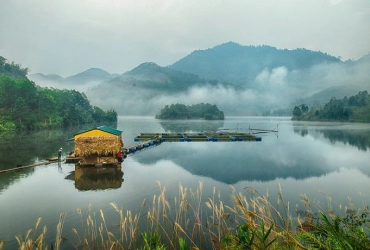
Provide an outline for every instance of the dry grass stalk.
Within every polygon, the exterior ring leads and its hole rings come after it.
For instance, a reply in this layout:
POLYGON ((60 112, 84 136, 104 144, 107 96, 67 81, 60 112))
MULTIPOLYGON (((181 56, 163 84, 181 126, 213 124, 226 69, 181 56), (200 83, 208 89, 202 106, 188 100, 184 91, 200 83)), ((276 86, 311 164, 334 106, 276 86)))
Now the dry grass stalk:
POLYGON ((3 240, 1 241, 0 242, 0 250, 2 250, 4 247, 6 242, 3 240))

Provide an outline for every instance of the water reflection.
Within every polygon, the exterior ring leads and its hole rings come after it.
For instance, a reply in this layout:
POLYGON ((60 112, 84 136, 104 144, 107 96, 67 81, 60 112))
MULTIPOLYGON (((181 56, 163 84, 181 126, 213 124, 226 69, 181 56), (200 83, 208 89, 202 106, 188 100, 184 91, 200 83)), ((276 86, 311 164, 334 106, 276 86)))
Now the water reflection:
POLYGON ((167 142, 163 143, 159 146, 141 153, 136 157, 138 162, 148 165, 153 164, 162 160, 169 160, 180 166, 192 174, 195 175, 208 177, 223 183, 230 184, 234 184, 243 181, 261 181, 265 182, 281 178, 305 179, 314 176, 322 176, 334 170, 331 167, 321 163, 326 162, 322 156, 313 156, 309 153, 305 155, 292 152, 285 151, 280 148, 273 149, 271 145, 267 145, 263 142, 199 142, 187 143, 167 142))
POLYGON ((224 124, 224 121, 222 120, 211 121, 207 120, 184 120, 174 122, 174 121, 159 120, 159 123, 166 133, 167 132, 190 132, 194 131, 198 132, 209 131, 217 131, 223 128, 224 124))
POLYGON ((70 173, 66 178, 67 179, 74 180, 75 184, 75 188, 81 191, 96 190, 117 189, 121 187, 124 180, 123 177, 123 173, 121 167, 83 167, 75 164, 75 170, 70 173))
POLYGON ((294 127, 294 132, 302 136, 303 137, 307 135, 311 132, 312 134, 316 133, 322 134, 324 138, 328 139, 332 144, 339 142, 355 147, 360 150, 367 151, 370 147, 370 130, 366 129, 366 125, 363 125, 358 128, 354 125, 346 129, 342 127, 334 126, 327 128, 317 128, 313 127, 310 132, 307 127, 294 127))

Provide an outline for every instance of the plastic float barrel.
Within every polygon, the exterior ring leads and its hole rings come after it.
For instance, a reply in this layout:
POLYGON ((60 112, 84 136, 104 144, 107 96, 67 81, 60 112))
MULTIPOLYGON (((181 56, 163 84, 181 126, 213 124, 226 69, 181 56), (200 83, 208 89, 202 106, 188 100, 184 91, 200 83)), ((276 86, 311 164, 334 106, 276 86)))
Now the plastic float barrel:
POLYGON ((150 141, 149 144, 149 145, 153 146, 151 145, 154 145, 154 141, 150 141))
POLYGON ((180 142, 184 142, 185 140, 186 139, 182 137, 181 139, 180 137, 180 142))
POLYGON ((142 146, 147 147, 149 147, 149 145, 150 144, 146 143, 142 146))
POLYGON ((129 153, 133 153, 137 150, 133 147, 131 148, 129 148, 129 153))
POLYGON ((256 137, 256 141, 262 141, 262 138, 260 137, 256 137))
POLYGON ((140 138, 136 137, 134 138, 134 142, 136 142, 140 140, 138 139, 140 138))
POLYGON ((192 141, 192 138, 187 138, 187 141, 190 142, 192 141))
POLYGON ((231 141, 235 142, 236 141, 236 137, 232 136, 234 137, 231 137, 231 141))

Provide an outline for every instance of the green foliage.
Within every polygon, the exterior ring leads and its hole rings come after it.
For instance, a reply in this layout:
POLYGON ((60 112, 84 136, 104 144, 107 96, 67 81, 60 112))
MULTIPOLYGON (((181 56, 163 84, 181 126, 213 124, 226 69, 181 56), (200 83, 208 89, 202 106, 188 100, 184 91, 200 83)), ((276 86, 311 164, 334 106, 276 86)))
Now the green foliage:
POLYGON ((28 69, 26 68, 22 68, 21 65, 17 64, 13 63, 15 62, 8 63, 6 58, 0 56, 0 75, 4 75, 3 74, 13 77, 17 78, 21 78, 25 79, 28 72, 28 69))
POLYGON ((193 105, 191 106, 187 106, 183 104, 177 104, 171 104, 170 106, 166 105, 155 118, 158 119, 195 119, 218 120, 224 120, 224 113, 218 109, 216 105, 206 104, 202 103, 193 105))
POLYGON ((224 246, 227 249, 243 249, 247 250, 256 249, 268 249, 272 248, 272 244, 278 239, 273 237, 272 241, 269 237, 273 226, 272 224, 266 231, 266 229, 264 224, 262 220, 260 228, 250 226, 246 224, 242 224, 237 227, 235 235, 226 235, 223 240, 224 246))
POLYGON ((0 127, 0 131, 8 131, 12 129, 29 130, 43 128, 49 128, 85 124, 90 123, 117 122, 117 114, 115 110, 104 111, 97 107, 92 107, 85 94, 79 92, 74 90, 64 90, 44 88, 38 88, 31 80, 20 78, 16 78, 3 74, 0 78, 0 120, 2 124, 0 127))
POLYGON ((327 103, 322 107, 312 107, 310 111, 308 111, 308 107, 304 104, 299 106, 295 106, 293 112, 293 120, 312 120, 335 121, 343 121, 366 122, 370 122, 370 96, 367 91, 361 91, 356 95, 352 96, 348 98, 339 99, 333 98, 327 103))
POLYGON ((348 209, 345 217, 333 216, 335 218, 330 218, 328 214, 320 213, 320 217, 318 223, 314 226, 312 231, 302 233, 299 237, 303 240, 304 244, 316 249, 344 249, 363 250, 370 249, 370 214, 368 208, 363 209, 365 210, 359 211, 348 209))
POLYGON ((188 247, 186 242, 184 238, 180 237, 179 238, 179 250, 187 250, 191 248, 189 247, 188 247))
POLYGON ((161 243, 161 239, 158 233, 154 232, 150 232, 149 234, 146 232, 145 232, 141 234, 141 236, 144 242, 144 246, 140 249, 143 250, 166 250, 167 248, 162 244, 161 243))

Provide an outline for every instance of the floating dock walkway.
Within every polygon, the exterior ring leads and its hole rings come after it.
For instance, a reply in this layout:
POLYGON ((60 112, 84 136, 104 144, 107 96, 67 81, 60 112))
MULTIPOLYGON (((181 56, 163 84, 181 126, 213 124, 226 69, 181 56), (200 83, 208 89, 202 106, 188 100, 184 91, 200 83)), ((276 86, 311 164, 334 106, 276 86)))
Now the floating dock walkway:
POLYGON ((151 146, 157 145, 163 142, 219 142, 217 141, 224 142, 251 141, 261 141, 262 138, 250 134, 244 133, 140 133, 134 139, 135 144, 127 146, 123 148, 125 154, 135 153, 136 151, 141 150, 147 148, 151 146))
POLYGON ((48 159, 48 161, 39 162, 29 165, 24 165, 26 166, 20 165, 16 167, 11 168, 2 170, 0 170, 0 173, 6 173, 8 172, 22 170, 22 169, 34 167, 43 165, 47 165, 53 163, 58 162, 58 158, 56 157, 48 159))

